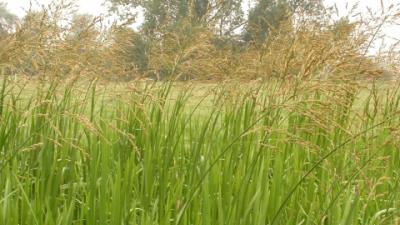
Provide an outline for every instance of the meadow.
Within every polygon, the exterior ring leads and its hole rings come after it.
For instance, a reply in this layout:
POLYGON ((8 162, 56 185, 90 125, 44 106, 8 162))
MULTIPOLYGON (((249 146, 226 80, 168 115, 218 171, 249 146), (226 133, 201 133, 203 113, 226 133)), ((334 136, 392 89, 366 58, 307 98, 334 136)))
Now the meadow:
POLYGON ((353 225, 400 224, 400 114, 400 85, 394 81, 389 84, 362 85, 357 82, 309 81, 229 82, 214 84, 164 82, 134 82, 117 85, 78 81, 28 82, 4 78, 0 92, 0 224, 15 225, 47 224, 73 225, 98 224, 185 225, 198 224, 288 225, 310 224, 353 225))
POLYGON ((251 9, 243 10, 243 0, 167 0, 107 0, 109 15, 93 16, 79 13, 74 0, 54 0, 49 5, 31 6, 22 18, 15 17, 0 1, 0 225, 400 225, 400 50, 400 41, 390 39, 388 28, 400 24, 400 3, 380 1, 381 9, 358 10, 357 5, 349 6, 348 15, 341 16, 337 8, 325 6, 322 0, 257 0, 251 9), (144 12, 144 23, 136 29, 131 28, 138 16, 130 14, 141 7, 144 12))

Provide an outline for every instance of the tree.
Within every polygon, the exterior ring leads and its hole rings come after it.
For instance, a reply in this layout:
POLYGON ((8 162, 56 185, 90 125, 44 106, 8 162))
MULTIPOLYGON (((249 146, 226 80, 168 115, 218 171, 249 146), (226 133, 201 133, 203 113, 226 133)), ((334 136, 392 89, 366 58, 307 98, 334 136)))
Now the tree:
POLYGON ((144 9, 145 13, 145 21, 142 28, 144 32, 150 35, 156 35, 156 33, 166 28, 170 29, 180 25, 182 21, 189 22, 193 25, 205 26, 214 28, 220 35, 228 35, 237 27, 241 25, 243 21, 242 0, 109 0, 112 4, 111 10, 115 10, 119 6, 123 6, 136 9, 140 7, 144 9))
POLYGON ((309 15, 313 15, 322 13, 324 9, 324 6, 322 0, 289 0, 288 3, 292 12, 295 12, 299 10, 304 12, 309 15))
POLYGON ((125 27, 119 27, 112 33, 114 34, 113 41, 114 39, 113 48, 123 58, 124 64, 134 66, 136 71, 142 74, 144 74, 148 68, 149 58, 150 44, 151 42, 145 40, 145 38, 139 33, 129 28, 125 27))
POLYGON ((18 18, 15 15, 8 11, 7 7, 5 3, 0 2, 0 35, 3 35, 8 33, 17 22, 18 18))
POLYGON ((268 36, 272 32, 279 29, 283 22, 291 22, 293 15, 300 12, 305 13, 309 15, 314 15, 322 12, 323 8, 323 4, 321 0, 257 0, 256 5, 250 10, 248 19, 247 24, 245 28, 244 35, 244 40, 247 42, 252 42, 259 43, 264 41, 268 36))
POLYGON ((263 42, 267 37, 270 32, 275 29, 278 29, 282 22, 289 19, 288 17, 288 8, 289 6, 286 1, 268 0, 259 0, 254 8, 250 10, 248 19, 247 24, 245 30, 245 34, 244 38, 247 43, 251 41, 257 43, 263 42))

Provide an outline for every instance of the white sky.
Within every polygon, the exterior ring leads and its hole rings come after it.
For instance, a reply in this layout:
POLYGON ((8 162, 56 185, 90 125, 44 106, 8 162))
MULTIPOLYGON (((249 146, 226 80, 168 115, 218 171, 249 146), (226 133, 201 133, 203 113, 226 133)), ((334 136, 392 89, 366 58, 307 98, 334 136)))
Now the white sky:
MULTIPOLYGON (((367 7, 371 8, 373 11, 380 12, 382 7, 381 6, 382 2, 386 8, 387 7, 392 4, 396 4, 400 2, 400 0, 324 0, 325 4, 329 6, 336 4, 340 14, 343 15, 347 15, 346 5, 349 5, 350 9, 353 4, 359 3, 358 9, 366 12, 367 7)), ((99 15, 107 12, 106 8, 103 5, 104 0, 76 0, 78 7, 80 13, 86 13, 94 15, 99 15)), ((23 17, 25 13, 25 10, 29 8, 31 0, 0 0, 0 2, 4 2, 7 3, 8 9, 12 12, 20 17, 23 17)), ((392 43, 394 42, 394 38, 400 40, 400 24, 395 26, 391 26, 384 29, 384 34, 392 39, 392 43)), ((37 2, 44 5, 48 4, 52 0, 32 0, 32 2, 37 2)), ((142 20, 143 22, 143 17, 138 17, 138 23, 133 27, 137 28, 142 20)), ((244 6, 246 9, 249 4, 245 3, 244 6)), ((253 1, 251 0, 244 0, 247 1, 253 1)))
MULTIPOLYGON (((365 9, 368 7, 376 11, 381 11, 381 2, 387 7, 391 4, 399 3, 399 0, 324 0, 325 4, 330 6, 336 4, 339 10, 342 15, 346 15, 346 5, 351 6, 359 2, 359 9, 365 9)), ((49 4, 53 0, 0 0, 0 2, 4 2, 8 4, 8 9, 19 16, 19 17, 23 17, 25 14, 25 10, 29 8, 31 1, 34 2, 45 5, 49 4)), ((94 15, 98 15, 102 13, 106 13, 107 9, 103 6, 104 0, 75 0, 79 8, 79 12, 84 13, 88 13, 94 15)), ((244 5, 246 9, 249 4, 245 3, 244 5)), ((244 0, 248 2, 255 0, 244 0)))
MULTIPOLYGON (((98 15, 102 13, 106 12, 106 9, 102 6, 103 0, 76 0, 79 7, 79 11, 82 13, 87 13, 95 15, 98 15)), ((7 3, 8 9, 19 16, 19 17, 23 17, 25 14, 25 10, 29 8, 31 0, 4 0, 0 0, 0 2, 4 2, 7 3)), ((40 5, 41 4, 46 5, 50 3, 52 1, 50 0, 36 0, 40 5)), ((35 0, 31 1, 35 4, 35 0)))
MULTIPOLYGON (((351 6, 359 2, 359 8, 364 8, 369 7, 374 10, 381 10, 381 2, 383 2, 386 7, 393 3, 398 3, 399 0, 342 0, 323 0, 327 5, 331 5, 336 4, 343 15, 344 15, 346 11, 345 9, 347 4, 351 6)), ((98 15, 106 12, 106 8, 103 5, 104 0, 76 0, 79 7, 79 11, 82 13, 87 13, 95 15, 98 15)), ((4 2, 7 3, 9 9, 14 13, 21 17, 25 14, 25 10, 29 8, 31 1, 34 2, 45 5, 51 2, 51 0, 0 0, 0 2, 4 2)), ((244 0, 247 1, 253 1, 251 0, 244 0)), ((244 5, 247 6, 246 2, 244 5)))

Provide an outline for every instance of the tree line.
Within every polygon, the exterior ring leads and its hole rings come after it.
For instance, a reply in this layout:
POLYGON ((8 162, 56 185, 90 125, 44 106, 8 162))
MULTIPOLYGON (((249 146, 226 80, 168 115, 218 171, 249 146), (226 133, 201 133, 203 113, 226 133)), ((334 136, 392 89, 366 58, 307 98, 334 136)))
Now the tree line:
POLYGON ((368 44, 374 36, 371 32, 372 26, 365 30, 365 21, 350 21, 347 17, 333 21, 334 8, 327 8, 321 0, 256 0, 252 1, 238 0, 108 0, 109 14, 118 16, 119 21, 106 29, 101 25, 105 18, 73 14, 73 1, 56 1, 41 10, 31 11, 21 20, 8 11, 5 4, 0 4, 0 40, 5 43, 0 54, 4 66, 8 62, 9 68, 20 69, 20 73, 32 75, 42 73, 46 69, 63 76, 75 73, 95 74, 129 80, 139 77, 150 77, 154 79, 217 79, 234 78, 255 79, 268 77, 289 78, 296 77, 307 78, 339 76, 344 77, 353 77, 361 75, 375 76, 383 73, 371 57, 366 56, 368 44), (136 21, 138 9, 144 11, 144 21, 137 31, 129 26, 136 21), (244 11, 244 4, 250 4, 249 10, 244 11), (64 20, 70 21, 67 25, 61 25, 64 20), (12 48, 14 52, 6 51, 12 48))

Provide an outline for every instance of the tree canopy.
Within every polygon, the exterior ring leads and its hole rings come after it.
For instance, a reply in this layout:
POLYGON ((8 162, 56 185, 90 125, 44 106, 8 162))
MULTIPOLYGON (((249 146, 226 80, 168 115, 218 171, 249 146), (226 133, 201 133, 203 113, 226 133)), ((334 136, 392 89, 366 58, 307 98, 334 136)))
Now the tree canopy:
POLYGON ((244 38, 246 42, 252 41, 256 43, 264 41, 267 37, 269 33, 274 31, 281 27, 282 23, 292 23, 292 17, 297 11, 304 12, 310 14, 316 14, 320 13, 323 8, 323 4, 321 0, 257 0, 255 6, 250 10, 248 19, 247 24, 245 28, 244 34, 244 38))
POLYGON ((226 35, 231 34, 235 28, 239 27, 244 22, 244 14, 242 8, 242 0, 109 0, 112 4, 112 10, 120 6, 125 6, 133 8, 141 7, 145 12, 145 20, 142 29, 145 33, 153 34, 163 29, 178 26, 182 22, 188 22, 193 25, 202 26, 213 28, 222 35, 226 35))

